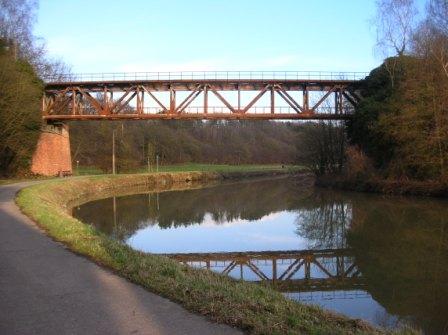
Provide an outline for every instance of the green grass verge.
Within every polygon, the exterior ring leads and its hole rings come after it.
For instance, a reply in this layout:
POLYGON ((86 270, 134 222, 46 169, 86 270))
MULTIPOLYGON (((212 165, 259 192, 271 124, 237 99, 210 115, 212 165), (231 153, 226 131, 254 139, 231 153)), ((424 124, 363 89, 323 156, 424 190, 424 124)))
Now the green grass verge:
POLYGON ((45 180, 54 178, 55 177, 36 176, 31 176, 33 177, 14 178, 10 178, 0 179, 0 186, 23 182, 28 181, 34 181, 45 180))
MULTIPOLYGON (((183 164, 165 165, 159 166, 159 172, 189 172, 193 171, 214 172, 243 172, 262 171, 271 170, 269 171, 283 170, 298 171, 302 169, 301 166, 272 164, 268 165, 252 165, 254 164, 240 165, 214 164, 188 163, 183 164)), ((106 174, 100 169, 95 167, 81 166, 78 168, 73 167, 73 175, 93 175, 106 174)), ((134 173, 148 173, 146 166, 131 172, 134 173)), ((155 172, 156 168, 155 166, 151 166, 151 172, 155 172)))
POLYGON ((64 180, 52 180, 23 189, 18 195, 16 200, 22 211, 37 222, 52 238, 65 244, 73 251, 83 255, 149 290, 182 304, 187 309, 206 316, 212 320, 240 328, 252 334, 379 334, 383 332, 370 326, 359 320, 353 320, 326 312, 317 307, 303 305, 286 299, 279 293, 267 287, 237 280, 205 270, 190 268, 166 257, 138 252, 70 216, 67 211, 67 203, 93 192, 113 191, 124 187, 137 186, 145 186, 155 190, 168 189, 173 185, 188 187, 187 181, 204 181, 221 178, 220 174, 208 172, 168 173, 130 175, 81 177, 64 180))

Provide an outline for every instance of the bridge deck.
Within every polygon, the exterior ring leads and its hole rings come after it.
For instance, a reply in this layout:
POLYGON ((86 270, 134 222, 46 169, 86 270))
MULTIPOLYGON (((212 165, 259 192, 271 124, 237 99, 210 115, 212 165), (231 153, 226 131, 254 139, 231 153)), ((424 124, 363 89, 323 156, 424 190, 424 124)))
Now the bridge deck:
POLYGON ((47 121, 88 120, 139 120, 158 119, 162 120, 173 119, 219 119, 226 120, 243 119, 252 120, 256 119, 265 120, 277 119, 282 120, 329 120, 343 120, 349 118, 360 99, 355 83, 365 74, 356 73, 286 72, 185 72, 174 73, 97 74, 77 75, 58 78, 50 78, 45 85, 45 94, 42 106, 43 119, 47 121), (234 91, 238 95, 232 100, 222 92, 234 91), (209 96, 221 106, 210 106, 209 96), (260 106, 261 102, 267 105, 260 106))

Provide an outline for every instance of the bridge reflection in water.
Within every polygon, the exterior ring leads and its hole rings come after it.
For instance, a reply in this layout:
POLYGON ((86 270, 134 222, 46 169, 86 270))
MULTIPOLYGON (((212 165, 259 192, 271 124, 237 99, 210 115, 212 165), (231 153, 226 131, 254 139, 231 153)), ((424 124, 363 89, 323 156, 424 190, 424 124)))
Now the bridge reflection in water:
POLYGON ((362 276, 355 263, 349 249, 326 249, 324 250, 278 251, 254 252, 220 253, 170 254, 165 255, 184 264, 197 268, 204 268, 239 279, 248 281, 269 284, 281 292, 303 292, 349 290, 360 290, 365 286, 362 276))

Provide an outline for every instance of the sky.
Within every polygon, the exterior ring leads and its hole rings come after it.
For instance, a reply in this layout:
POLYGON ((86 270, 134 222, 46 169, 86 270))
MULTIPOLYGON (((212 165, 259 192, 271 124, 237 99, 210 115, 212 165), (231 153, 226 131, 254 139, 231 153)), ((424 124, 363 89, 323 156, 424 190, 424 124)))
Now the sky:
POLYGON ((185 0, 134 0, 124 1, 102 0, 90 1, 80 0, 74 1, 40 0, 35 34, 46 40, 49 56, 61 59, 72 67, 73 73, 103 72, 196 71, 262 71, 368 71, 380 64, 381 60, 374 52, 375 34, 371 21, 375 13, 375 0, 276 0, 185 0))

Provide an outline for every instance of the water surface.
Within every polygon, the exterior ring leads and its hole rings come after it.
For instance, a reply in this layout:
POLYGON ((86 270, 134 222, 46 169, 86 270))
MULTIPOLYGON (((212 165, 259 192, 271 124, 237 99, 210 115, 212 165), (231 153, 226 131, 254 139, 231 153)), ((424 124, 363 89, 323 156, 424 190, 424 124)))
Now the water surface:
POLYGON ((98 200, 73 208, 74 216, 138 250, 155 253, 168 253, 181 262, 227 274, 233 277, 256 282, 266 281, 292 299, 314 304, 356 318, 362 318, 380 326, 393 327, 402 324, 410 324, 428 334, 443 334, 448 332, 448 201, 436 199, 388 197, 379 195, 339 192, 304 187, 292 178, 229 183, 202 189, 131 195, 98 200))

